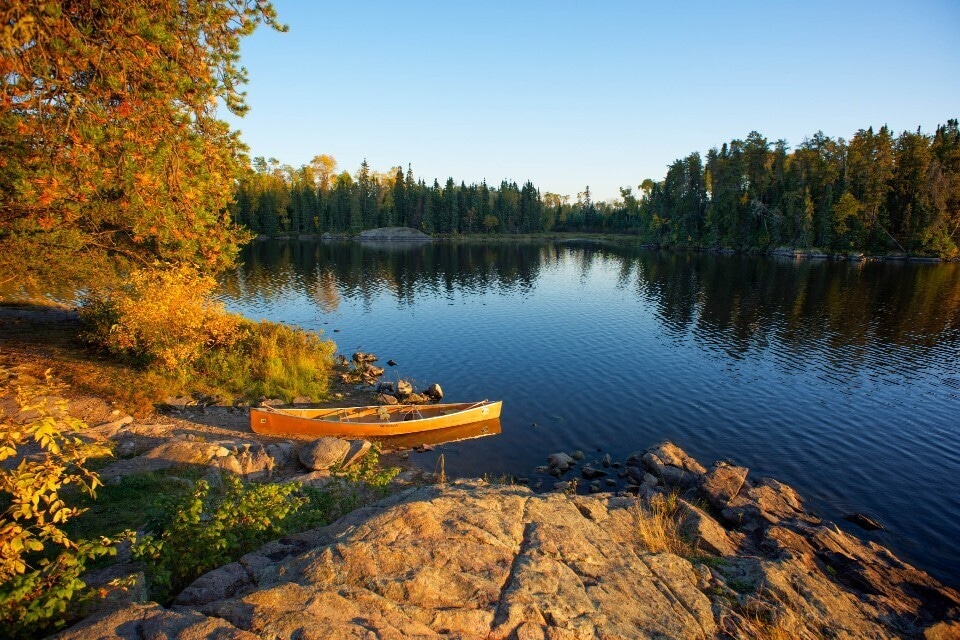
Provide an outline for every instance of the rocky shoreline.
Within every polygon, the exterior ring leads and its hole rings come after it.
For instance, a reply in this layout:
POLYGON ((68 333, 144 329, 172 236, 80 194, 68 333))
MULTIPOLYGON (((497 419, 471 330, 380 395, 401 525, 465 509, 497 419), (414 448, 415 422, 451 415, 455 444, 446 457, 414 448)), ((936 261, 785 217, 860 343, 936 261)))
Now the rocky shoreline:
POLYGON ((625 472, 640 479, 635 495, 539 493, 519 485, 493 485, 477 480, 416 486, 350 514, 331 525, 278 540, 196 580, 168 610, 153 603, 132 603, 83 621, 58 635, 61 639, 166 637, 171 638, 518 638, 924 638, 930 640, 960 637, 960 594, 873 543, 864 543, 808 512, 794 490, 771 478, 752 478, 747 469, 720 462, 707 468, 667 441, 629 456, 625 472), (668 499, 676 506, 674 517, 689 552, 653 551, 638 532, 651 504, 668 499))

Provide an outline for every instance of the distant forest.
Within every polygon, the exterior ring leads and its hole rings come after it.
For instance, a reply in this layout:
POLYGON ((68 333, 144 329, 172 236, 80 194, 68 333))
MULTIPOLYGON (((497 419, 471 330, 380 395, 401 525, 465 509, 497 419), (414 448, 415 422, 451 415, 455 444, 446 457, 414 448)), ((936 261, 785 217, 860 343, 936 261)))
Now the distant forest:
POLYGON ((615 202, 594 202, 588 187, 574 197, 541 191, 529 181, 522 185, 506 180, 496 186, 447 180, 444 184, 416 179, 411 168, 396 167, 384 173, 372 171, 365 160, 355 174, 339 170, 331 156, 319 155, 309 164, 298 168, 257 157, 237 187, 231 211, 235 221, 259 233, 356 233, 365 229, 395 225, 410 226, 433 234, 528 233, 562 231, 626 233, 660 245, 747 250, 763 250, 776 247, 817 248, 837 252, 896 252, 957 257, 960 235, 960 130, 954 118, 931 135, 918 130, 894 135, 888 127, 859 129, 849 141, 817 133, 792 150, 784 140, 771 141, 756 132, 709 150, 704 159, 697 151, 672 163, 662 181, 644 180, 636 190, 624 186, 615 202))

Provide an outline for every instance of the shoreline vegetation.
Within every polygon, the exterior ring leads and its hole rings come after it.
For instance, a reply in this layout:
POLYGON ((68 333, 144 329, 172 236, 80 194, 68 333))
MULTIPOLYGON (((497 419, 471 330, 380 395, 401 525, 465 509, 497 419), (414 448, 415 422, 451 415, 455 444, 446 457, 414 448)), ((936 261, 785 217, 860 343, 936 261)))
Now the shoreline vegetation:
POLYGON ((893 250, 884 254, 856 252, 832 252, 818 248, 802 248, 785 246, 762 249, 734 249, 694 244, 661 244, 642 241, 635 235, 625 233, 553 232, 507 234, 436 234, 412 239, 407 233, 410 229, 406 227, 385 227, 371 230, 381 232, 377 238, 364 238, 361 234, 335 233, 300 233, 278 232, 271 234, 258 234, 252 241, 259 242, 274 240, 283 241, 317 241, 404 242, 436 241, 458 243, 544 242, 563 244, 567 243, 628 244, 637 248, 653 250, 702 252, 726 255, 763 255, 771 257, 820 260, 824 259, 859 262, 864 261, 900 261, 924 263, 960 262, 960 255, 945 257, 912 254, 893 250), (390 234, 399 230, 399 236, 390 234))

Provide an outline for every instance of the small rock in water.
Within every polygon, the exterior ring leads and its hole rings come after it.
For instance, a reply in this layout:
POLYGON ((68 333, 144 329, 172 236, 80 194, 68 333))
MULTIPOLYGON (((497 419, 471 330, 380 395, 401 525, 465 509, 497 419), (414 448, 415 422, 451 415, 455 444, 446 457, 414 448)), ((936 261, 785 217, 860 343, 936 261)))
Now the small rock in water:
POLYGON ((595 479, 604 477, 608 475, 605 471, 591 467, 589 464, 583 467, 581 472, 583 477, 586 479, 595 479))
POLYGON ((388 359, 387 365, 392 367, 397 366, 397 362, 392 359, 390 359, 389 361, 388 359))
POLYGON ((392 395, 384 393, 380 393, 376 398, 377 402, 381 404, 390 405, 395 405, 399 403, 396 397, 392 395))
POLYGON ((574 458, 562 452, 553 454, 547 457, 550 474, 559 475, 566 471, 575 464, 574 458))
POLYGON ((599 481, 593 481, 589 486, 589 492, 592 493, 597 493, 601 492, 601 487, 599 481))
POLYGON ((607 486, 614 487, 617 485, 617 481, 611 478, 605 478, 604 481, 607 486))
POLYGON ((884 527, 879 523, 864 514, 858 512, 856 513, 850 513, 843 515, 844 519, 868 531, 884 530, 884 527))
POLYGON ((443 393, 442 389, 439 384, 433 383, 425 390, 423 394, 435 400, 439 400, 443 398, 443 393))
POLYGON ((602 461, 602 465, 605 467, 611 467, 612 465, 612 459, 609 453, 603 457, 602 461))
POLYGON ((570 456, 575 460, 582 460, 585 458, 585 454, 581 450, 577 450, 570 454, 570 456))

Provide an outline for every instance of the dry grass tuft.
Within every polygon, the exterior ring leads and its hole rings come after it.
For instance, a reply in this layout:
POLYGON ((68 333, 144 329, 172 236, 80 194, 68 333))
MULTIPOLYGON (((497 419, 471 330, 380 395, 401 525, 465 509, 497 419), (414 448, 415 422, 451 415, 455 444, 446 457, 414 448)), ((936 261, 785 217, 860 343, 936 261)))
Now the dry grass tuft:
POLYGON ((676 493, 657 494, 645 502, 639 503, 636 510, 637 530, 641 543, 652 553, 671 553, 682 556, 691 556, 695 550, 681 535, 681 529, 683 522, 679 498, 676 493))

